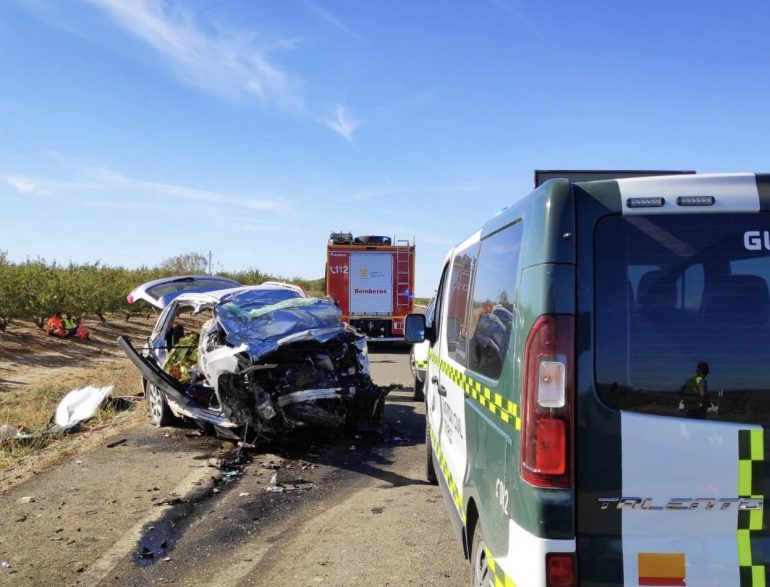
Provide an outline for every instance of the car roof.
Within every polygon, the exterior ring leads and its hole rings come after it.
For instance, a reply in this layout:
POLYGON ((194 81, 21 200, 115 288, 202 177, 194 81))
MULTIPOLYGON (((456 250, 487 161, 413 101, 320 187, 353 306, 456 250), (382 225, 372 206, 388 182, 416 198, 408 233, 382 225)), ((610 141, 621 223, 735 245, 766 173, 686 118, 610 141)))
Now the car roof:
POLYGON ((223 277, 208 275, 185 275, 181 276, 171 276, 147 282, 134 288, 127 296, 128 303, 132 304, 139 300, 143 300, 152 305, 161 309, 165 307, 171 300, 185 292, 200 292, 237 287, 241 285, 238 281, 223 277))
POLYGON ((242 286, 224 289, 201 292, 192 292, 180 294, 174 298, 184 302, 203 303, 220 303, 223 298, 235 294, 251 291, 291 291, 297 294, 297 297, 301 297, 306 298, 307 296, 303 290, 297 286, 275 282, 268 282, 258 285, 242 286))

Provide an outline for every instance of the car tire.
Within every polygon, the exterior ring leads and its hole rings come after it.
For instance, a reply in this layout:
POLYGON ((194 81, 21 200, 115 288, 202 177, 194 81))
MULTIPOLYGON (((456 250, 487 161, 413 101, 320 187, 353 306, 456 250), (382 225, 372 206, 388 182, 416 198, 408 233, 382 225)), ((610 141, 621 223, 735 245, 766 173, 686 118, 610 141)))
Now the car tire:
POLYGON ((153 384, 148 382, 145 391, 145 397, 146 405, 152 424, 157 427, 164 427, 173 423, 175 419, 169 408, 161 391, 153 384))
POLYGON ((438 485, 438 480, 434 466, 432 444, 429 427, 426 419, 426 432, 425 436, 426 452, 426 471, 425 475, 428 482, 433 485, 438 485))
POLYGON ((487 550, 482 531, 481 522, 477 521, 473 535, 470 561, 471 563, 471 585, 474 587, 493 587, 495 584, 495 577, 493 572, 488 563, 487 550))
POLYGON ((420 381, 416 376, 414 379, 414 388, 413 399, 416 401, 424 401, 424 382, 420 381))

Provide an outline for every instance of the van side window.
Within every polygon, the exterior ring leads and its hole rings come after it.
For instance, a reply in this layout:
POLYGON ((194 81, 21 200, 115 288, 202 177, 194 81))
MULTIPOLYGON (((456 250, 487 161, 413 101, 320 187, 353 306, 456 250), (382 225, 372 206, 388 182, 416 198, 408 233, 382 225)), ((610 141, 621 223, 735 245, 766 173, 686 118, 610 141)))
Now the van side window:
POLYGON ((449 283, 446 328, 444 335, 446 343, 448 356, 463 366, 467 365, 467 342, 468 338, 467 323, 469 293, 472 276, 478 253, 478 242, 458 251, 453 258, 449 283))
POLYGON ((519 269, 519 256, 523 230, 521 221, 492 235, 481 242, 478 264, 473 290, 472 302, 468 326, 470 337, 468 345, 468 358, 467 367, 492 379, 498 379, 509 347, 516 311, 515 303, 519 269))

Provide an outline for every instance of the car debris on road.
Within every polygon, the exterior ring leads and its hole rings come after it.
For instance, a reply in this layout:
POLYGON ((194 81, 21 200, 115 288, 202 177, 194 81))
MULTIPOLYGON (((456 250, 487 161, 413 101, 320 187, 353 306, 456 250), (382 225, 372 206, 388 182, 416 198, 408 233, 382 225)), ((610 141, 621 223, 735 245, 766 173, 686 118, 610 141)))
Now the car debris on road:
POLYGON ((220 437, 248 442, 273 439, 296 428, 305 427, 335 429, 346 427, 372 432, 378 426, 389 388, 380 387, 371 382, 366 336, 342 322, 339 308, 330 300, 307 297, 298 286, 273 282, 255 286, 232 287, 230 280, 218 284, 217 278, 188 276, 152 282, 136 289, 128 299, 142 298, 163 310, 145 348, 137 350, 126 335, 118 339, 120 345, 142 374, 145 394, 153 423, 159 426, 170 424, 173 417, 187 417, 202 426, 211 425, 220 437), (196 331, 184 333, 193 326, 196 331))

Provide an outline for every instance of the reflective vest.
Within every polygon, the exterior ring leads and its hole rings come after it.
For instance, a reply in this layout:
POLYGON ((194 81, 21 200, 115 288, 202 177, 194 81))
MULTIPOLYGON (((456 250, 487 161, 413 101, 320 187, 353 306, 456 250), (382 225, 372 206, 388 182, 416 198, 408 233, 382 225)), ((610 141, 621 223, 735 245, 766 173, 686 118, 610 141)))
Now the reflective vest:
POLYGON ((705 378, 703 375, 697 374, 688 379, 685 384, 684 399, 684 405, 685 409, 690 410, 701 408, 705 405, 704 399, 700 394, 701 383, 705 378))

